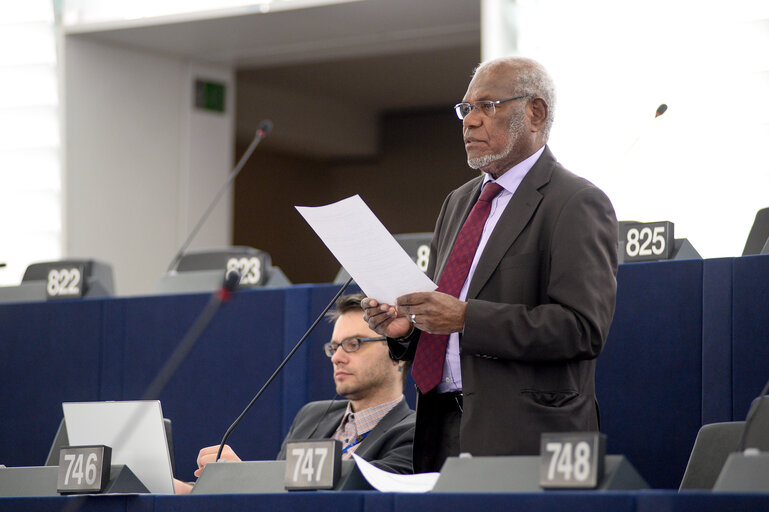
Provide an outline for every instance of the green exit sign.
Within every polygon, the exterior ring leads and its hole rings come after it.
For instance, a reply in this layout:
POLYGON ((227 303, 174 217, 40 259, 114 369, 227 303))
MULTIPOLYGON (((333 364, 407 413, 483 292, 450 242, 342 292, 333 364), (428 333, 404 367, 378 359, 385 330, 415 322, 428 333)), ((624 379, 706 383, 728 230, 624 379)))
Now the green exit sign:
POLYGON ((207 80, 196 79, 194 91, 195 103, 195 107, 204 110, 222 113, 225 113, 225 104, 226 86, 224 83, 207 80))

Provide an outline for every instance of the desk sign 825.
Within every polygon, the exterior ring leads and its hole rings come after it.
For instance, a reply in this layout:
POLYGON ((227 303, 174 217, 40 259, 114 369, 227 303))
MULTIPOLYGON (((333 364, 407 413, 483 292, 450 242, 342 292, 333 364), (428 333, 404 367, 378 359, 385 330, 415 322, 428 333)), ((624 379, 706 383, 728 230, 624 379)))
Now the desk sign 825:
POLYGON ((620 234, 620 245, 624 247, 624 262, 666 260, 672 257, 674 249, 674 226, 672 222, 666 221, 647 223, 623 223, 622 230, 620 234))
POLYGON ((541 488, 564 489, 594 489, 599 485, 604 473, 605 445, 605 435, 595 432, 566 432, 564 433, 546 433, 541 435, 540 464, 540 484, 541 488))
POLYGON ((333 489, 339 479, 341 468, 341 442, 331 439, 313 440, 287 443, 286 454, 286 466, 284 479, 285 489, 290 490, 333 489))

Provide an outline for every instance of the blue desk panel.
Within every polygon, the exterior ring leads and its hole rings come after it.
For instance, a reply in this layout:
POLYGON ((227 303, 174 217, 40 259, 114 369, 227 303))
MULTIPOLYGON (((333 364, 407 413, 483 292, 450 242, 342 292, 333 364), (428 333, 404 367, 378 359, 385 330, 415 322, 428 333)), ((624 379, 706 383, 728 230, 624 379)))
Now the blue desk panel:
POLYGON ((671 262, 626 264, 619 267, 617 308, 606 346, 597 363, 596 380, 597 394, 601 412, 601 429, 607 436, 607 453, 625 455, 653 488, 678 488, 701 420, 702 260, 688 260, 671 262))
MULTIPOLYGON (((218 443, 229 426, 271 374, 283 356, 283 324, 286 298, 291 294, 285 289, 237 292, 231 301, 223 306, 160 396, 164 414, 173 421, 177 474, 184 479, 193 479, 198 449, 218 443)), ((115 356, 110 369, 116 377, 114 395, 101 398, 126 400, 141 397, 150 383, 210 298, 206 295, 150 297, 139 300, 116 301, 110 323, 122 326, 123 340, 115 340, 115 356)), ((282 438, 280 418, 282 383, 276 380, 233 433, 228 443, 242 456, 249 459, 273 459, 282 438)))
POLYGON ((702 424, 739 420, 745 419, 735 417, 732 407, 732 350, 733 304, 732 288, 734 259, 730 258, 704 260, 703 277, 703 315, 702 338, 703 372, 702 383, 702 424))
POLYGON ((40 465, 44 463, 62 416, 61 402, 66 401, 91 401, 100 399, 101 366, 111 347, 104 345, 103 301, 86 299, 81 301, 63 301, 47 303, 13 304, 0 306, 0 463, 7 466, 40 465))
POLYGON ((769 255, 744 257, 734 260, 733 291, 733 331, 732 335, 733 361, 732 373, 734 414, 736 419, 744 419, 752 400, 759 394, 769 377, 769 255))
POLYGON ((0 509, 6 512, 27 512, 31 510, 42 512, 60 512, 66 505, 79 504, 78 512, 203 512, 226 510, 232 512, 260 511, 277 512, 423 512, 429 511, 476 512, 480 510, 531 512, 722 512, 769 510, 769 494, 714 494, 703 492, 679 494, 673 491, 606 492, 562 492, 506 494, 386 494, 370 492, 300 492, 287 494, 168 496, 137 495, 74 497, 28 498, 0 498, 0 509))
MULTIPOLYGON (((627 264, 620 267, 617 309, 605 350, 597 362, 597 392, 610 453, 623 453, 654 488, 677 488, 699 425, 705 422, 744 418, 748 406, 769 375, 769 255, 730 259, 627 264)), ((206 294, 199 294, 0 305, 0 463, 11 466, 42 465, 61 417, 61 401, 134 399, 139 397, 208 300, 206 294)), ((161 396, 164 414, 173 420, 177 476, 191 478, 199 448, 218 443, 225 431, 340 287, 329 284, 240 291, 222 309, 161 396)), ((330 363, 320 347, 330 338, 331 325, 324 320, 232 436, 230 443, 246 459, 273 459, 296 411, 308 401, 334 397, 330 363)), ((410 380, 406 387, 407 400, 414 406, 414 386, 410 380)))

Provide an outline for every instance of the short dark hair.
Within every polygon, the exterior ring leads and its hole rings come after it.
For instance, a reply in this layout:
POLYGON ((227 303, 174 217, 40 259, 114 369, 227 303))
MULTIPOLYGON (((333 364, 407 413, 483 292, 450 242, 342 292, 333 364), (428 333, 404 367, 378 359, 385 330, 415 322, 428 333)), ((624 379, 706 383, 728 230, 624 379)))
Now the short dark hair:
POLYGON ((411 361, 401 361, 401 367, 402 377, 401 375, 403 386, 404 384, 404 388, 406 384, 406 380, 413 362, 411 361))
POLYGON ((342 315, 352 311, 362 311, 361 302, 365 297, 365 295, 361 293, 344 295, 343 295, 338 298, 335 304, 335 308, 326 313, 326 317, 331 323, 335 323, 342 315))
MULTIPOLYGON (((335 308, 326 314, 327 319, 332 323, 336 322, 342 315, 352 311, 362 311, 361 305, 361 301, 365 298, 365 294, 362 293, 343 295, 338 298, 335 304, 335 308)), ((407 376, 413 361, 401 361, 402 375, 403 384, 405 385, 407 376)), ((390 356, 392 359, 392 355, 390 352, 390 356)))

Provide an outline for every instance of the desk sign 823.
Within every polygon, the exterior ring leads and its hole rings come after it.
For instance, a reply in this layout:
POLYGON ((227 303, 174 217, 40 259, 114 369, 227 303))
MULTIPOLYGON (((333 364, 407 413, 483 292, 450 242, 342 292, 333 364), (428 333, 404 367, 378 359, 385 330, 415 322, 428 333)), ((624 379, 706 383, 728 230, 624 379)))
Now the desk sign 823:
POLYGON ((545 433, 541 435, 540 462, 540 484, 541 488, 562 489, 594 489, 600 484, 604 471, 605 447, 605 435, 595 432, 565 432, 563 433, 545 433))
POLYGON ((672 222, 666 221, 647 223, 623 223, 620 235, 620 246, 624 246, 624 262, 666 260, 672 257, 674 249, 674 226, 672 222))

